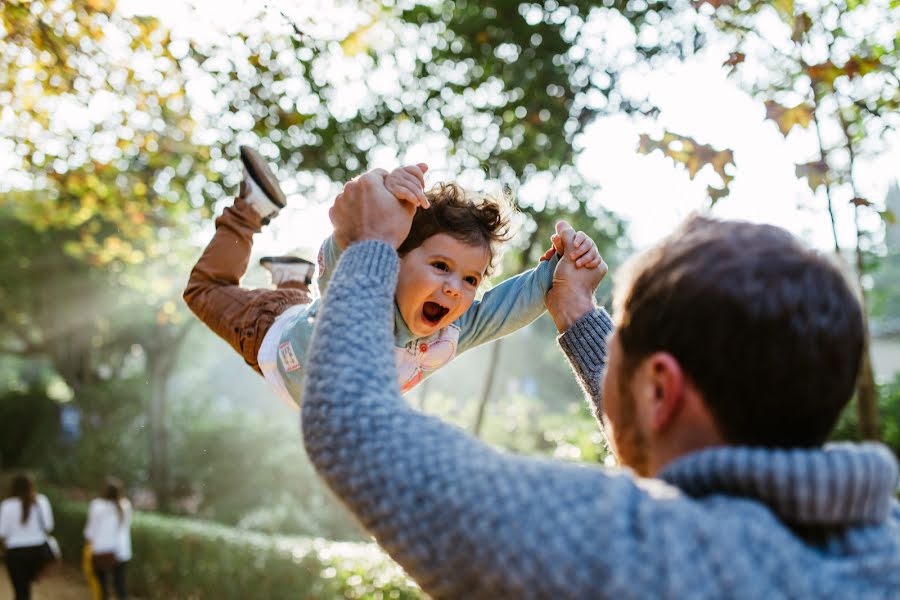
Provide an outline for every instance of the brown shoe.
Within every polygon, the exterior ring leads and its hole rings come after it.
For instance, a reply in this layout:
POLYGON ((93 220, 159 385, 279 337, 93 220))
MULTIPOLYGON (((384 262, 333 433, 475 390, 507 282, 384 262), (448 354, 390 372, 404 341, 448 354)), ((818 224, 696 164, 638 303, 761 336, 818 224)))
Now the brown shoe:
POLYGON ((248 146, 240 146, 240 152, 241 160, 251 178, 262 190, 270 200, 280 208, 284 208, 286 201, 284 194, 279 186, 277 178, 262 156, 254 149, 248 146))

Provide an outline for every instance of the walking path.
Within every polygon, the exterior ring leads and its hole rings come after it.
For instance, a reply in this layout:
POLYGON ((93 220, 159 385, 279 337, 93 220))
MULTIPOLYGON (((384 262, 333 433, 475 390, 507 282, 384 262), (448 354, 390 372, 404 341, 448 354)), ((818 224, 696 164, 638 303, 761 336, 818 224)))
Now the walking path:
MULTIPOLYGON (((81 571, 65 564, 52 574, 43 578, 32 587, 32 600, 91 600, 90 592, 85 583, 84 576, 81 571)), ((0 571, 0 600, 13 600, 13 590, 8 578, 8 574, 4 566, 0 571)))

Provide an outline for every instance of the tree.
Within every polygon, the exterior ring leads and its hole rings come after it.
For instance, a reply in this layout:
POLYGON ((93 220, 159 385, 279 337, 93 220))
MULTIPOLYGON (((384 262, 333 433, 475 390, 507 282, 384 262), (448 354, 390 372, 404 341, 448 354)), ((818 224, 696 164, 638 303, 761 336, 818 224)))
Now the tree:
POLYGON ((78 235, 68 240, 66 252, 100 267, 118 261, 131 265, 166 252, 165 239, 173 237, 190 214, 209 214, 208 206, 221 195, 221 175, 211 167, 212 150, 194 139, 197 127, 185 94, 187 78, 180 61, 189 48, 172 43, 169 32, 152 18, 125 18, 115 11, 114 0, 73 0, 49 3, 13 0, 0 4, 0 102, 5 108, 0 131, 15 162, 0 188, 40 191, 40 197, 8 192, 1 201, 20 219, 41 230, 78 230, 78 235))
MULTIPOLYGON (((900 16, 900 5, 887 1, 832 0, 802 5, 789 1, 766 2, 762 1, 705 0, 696 3, 700 13, 707 15, 719 30, 728 35, 734 49, 723 63, 764 106, 767 116, 785 137, 800 129, 813 129, 815 153, 796 165, 797 177, 806 180, 813 196, 820 201, 831 227, 835 253, 840 257, 846 244, 839 239, 839 219, 850 219, 853 228, 852 265, 847 265, 857 287, 867 318, 869 297, 865 276, 871 269, 876 237, 886 221, 891 222, 896 217, 872 199, 862 197, 858 187, 856 167, 860 158, 883 151, 888 132, 895 131, 900 120, 900 84, 897 73, 900 44, 894 24, 900 16)), ((688 166, 691 176, 705 164, 713 165, 725 184, 721 190, 710 188, 711 205, 725 194, 730 179, 721 167, 734 160, 728 151, 717 151, 699 144, 683 144, 684 138, 668 132, 662 140, 642 139, 642 147, 648 150, 658 148, 688 166), (680 145, 670 152, 672 140, 680 145)), ((866 340, 856 394, 860 425, 866 438, 878 438, 877 394, 872 370, 866 321, 866 340)))

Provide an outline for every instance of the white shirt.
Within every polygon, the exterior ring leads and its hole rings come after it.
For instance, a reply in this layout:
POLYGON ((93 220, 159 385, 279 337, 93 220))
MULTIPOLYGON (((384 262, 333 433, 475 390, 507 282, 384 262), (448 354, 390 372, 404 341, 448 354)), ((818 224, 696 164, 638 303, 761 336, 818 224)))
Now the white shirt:
POLYGON ((4 499, 0 505, 0 536, 4 541, 6 547, 10 549, 14 548, 40 546, 46 541, 48 531, 52 531, 54 524, 51 506, 45 495, 38 494, 35 502, 31 507, 28 518, 23 525, 22 520, 22 512, 23 506, 21 500, 16 497, 4 499))
POLYGON ((84 531, 84 536, 91 544, 93 554, 114 553, 118 561, 124 562, 132 559, 132 551, 130 530, 132 517, 132 508, 130 502, 126 499, 121 500, 123 515, 121 519, 118 511, 114 502, 106 499, 93 499, 89 505, 87 522, 84 531))

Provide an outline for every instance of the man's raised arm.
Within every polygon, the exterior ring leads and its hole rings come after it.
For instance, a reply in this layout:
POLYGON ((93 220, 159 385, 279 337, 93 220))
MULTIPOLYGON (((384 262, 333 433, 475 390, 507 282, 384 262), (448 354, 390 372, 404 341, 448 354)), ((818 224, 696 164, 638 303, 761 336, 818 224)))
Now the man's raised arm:
POLYGON ((649 496, 629 477, 611 476, 596 468, 511 455, 494 450, 459 429, 409 408, 399 394, 392 349, 393 296, 400 262, 395 250, 404 217, 380 192, 376 181, 361 181, 358 188, 345 190, 344 204, 331 214, 337 230, 347 225, 352 238, 338 264, 322 308, 310 352, 302 425, 307 452, 319 473, 374 537, 426 592, 436 598, 588 598, 625 589, 638 595, 651 593, 640 582, 642 565, 611 567, 620 557, 644 553, 649 546, 666 547, 658 531, 635 520, 653 510, 649 496), (379 219, 343 219, 355 206, 364 215, 368 201, 386 211, 379 219))

